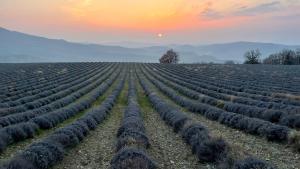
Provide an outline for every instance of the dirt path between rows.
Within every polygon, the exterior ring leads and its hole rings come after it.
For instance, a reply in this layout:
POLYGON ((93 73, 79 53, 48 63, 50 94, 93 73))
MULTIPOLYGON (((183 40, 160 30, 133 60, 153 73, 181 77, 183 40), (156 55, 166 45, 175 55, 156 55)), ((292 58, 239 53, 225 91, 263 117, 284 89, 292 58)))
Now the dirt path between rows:
POLYGON ((185 143, 181 137, 173 131, 171 127, 170 127, 161 119, 159 115, 152 107, 146 96, 144 94, 140 85, 136 85, 138 86, 138 99, 141 109, 143 115, 144 123, 146 129, 146 133, 151 142, 151 147, 147 151, 149 156, 152 157, 157 164, 160 169, 213 169, 214 166, 199 163, 196 156, 191 152, 191 147, 185 143))
POLYGON ((93 131, 85 138, 83 142, 76 147, 68 151, 65 157, 62 162, 53 167, 53 169, 106 169, 110 167, 110 162, 114 155, 115 154, 116 136, 117 131, 120 125, 121 120, 123 116, 123 113, 127 104, 127 98, 128 86, 127 82, 125 86, 118 99, 116 104, 113 108, 110 114, 104 122, 97 127, 95 131, 93 131))

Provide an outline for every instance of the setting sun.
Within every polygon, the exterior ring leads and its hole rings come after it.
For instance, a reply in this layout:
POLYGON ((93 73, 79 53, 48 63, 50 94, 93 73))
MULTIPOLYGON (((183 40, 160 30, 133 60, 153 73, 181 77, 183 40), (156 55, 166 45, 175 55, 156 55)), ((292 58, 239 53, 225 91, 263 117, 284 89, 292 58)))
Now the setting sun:
POLYGON ((294 43, 291 39, 299 27, 299 14, 300 1, 294 0, 281 0, 277 1, 271 0, 242 0, 238 1, 234 0, 219 0, 215 1, 209 0, 154 0, 150 1, 130 0, 109 1, 105 0, 45 0, 41 1, 35 0, 28 0, 24 1, 20 0, 6 1, 0 1, 0 26, 16 30, 23 30, 28 33, 43 35, 50 37, 57 38, 61 37, 75 41, 86 41, 99 43, 110 41, 140 41, 141 38, 146 38, 146 41, 155 41, 153 37, 158 38, 163 38, 165 43, 171 43, 177 40, 183 43, 209 43, 215 41, 227 42, 233 40, 257 40, 294 43))

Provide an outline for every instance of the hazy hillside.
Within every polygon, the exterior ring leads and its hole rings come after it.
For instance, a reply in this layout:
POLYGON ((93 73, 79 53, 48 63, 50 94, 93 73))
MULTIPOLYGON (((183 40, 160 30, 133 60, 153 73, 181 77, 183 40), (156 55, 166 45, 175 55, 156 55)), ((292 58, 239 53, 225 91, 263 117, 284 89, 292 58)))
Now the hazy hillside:
POLYGON ((161 46, 143 47, 139 47, 133 48, 109 45, 84 44, 68 42, 64 40, 58 40, 29 35, 0 28, 0 62, 48 62, 93 61, 108 61, 115 62, 113 61, 126 62, 157 62, 159 57, 169 48, 173 48, 180 53, 181 58, 181 62, 187 63, 198 62, 221 62, 225 60, 243 61, 243 54, 246 50, 259 48, 265 56, 285 48, 289 48, 294 49, 298 46, 288 46, 284 45, 263 43, 241 42, 222 44, 215 44, 202 46, 180 45, 161 46))
POLYGON ((9 31, 4 29, 0 29, 0 62, 23 62, 34 61, 32 62, 49 61, 128 61, 155 61, 154 57, 149 57, 152 56, 142 49, 131 49, 115 46, 91 45, 86 44, 72 43, 62 40, 56 40, 23 34, 21 33, 9 31), (31 57, 35 59, 32 60, 28 59, 31 57))
POLYGON ((267 43, 249 42, 233 42, 235 43, 219 44, 215 44, 203 46, 199 46, 196 51, 200 51, 216 57, 221 60, 235 60, 240 61, 244 60, 243 55, 247 50, 252 49, 260 49, 261 53, 262 53, 263 57, 269 56, 271 54, 275 52, 277 52, 283 49, 295 49, 300 48, 300 46, 293 46, 278 44, 267 43))

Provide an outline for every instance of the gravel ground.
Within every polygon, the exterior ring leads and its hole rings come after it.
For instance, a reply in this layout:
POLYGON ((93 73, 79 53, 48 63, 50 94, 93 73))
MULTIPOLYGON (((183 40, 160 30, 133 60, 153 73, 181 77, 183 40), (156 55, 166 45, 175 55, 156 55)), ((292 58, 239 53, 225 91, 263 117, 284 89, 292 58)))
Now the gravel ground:
POLYGON ((300 154, 294 151, 290 148, 285 145, 274 142, 270 142, 263 138, 249 134, 243 132, 226 126, 214 121, 212 121, 199 114, 193 113, 185 109, 178 105, 162 93, 153 85, 149 83, 152 88, 166 101, 175 106, 179 108, 185 113, 189 116, 196 121, 200 122, 200 123, 208 128, 214 136, 224 138, 239 155, 241 153, 246 155, 249 154, 254 155, 254 156, 267 161, 280 169, 300 169, 300 154))
POLYGON ((66 154, 64 160, 52 168, 57 169, 102 169, 110 167, 110 162, 115 152, 116 137, 117 129, 119 128, 121 120, 122 119, 124 110, 127 104, 127 98, 126 100, 127 95, 128 85, 126 85, 118 99, 116 104, 112 110, 108 118, 86 137, 83 142, 76 147, 69 150, 66 154))
POLYGON ((139 102, 144 118, 144 124, 146 128, 146 132, 151 142, 151 147, 147 151, 149 156, 153 158, 156 163, 157 163, 159 168, 164 169, 211 169, 215 167, 213 166, 199 163, 196 156, 192 154, 190 146, 185 143, 179 135, 174 132, 172 128, 165 124, 161 119, 159 115, 152 107, 146 96, 143 94, 142 89, 139 84, 138 87, 139 102))

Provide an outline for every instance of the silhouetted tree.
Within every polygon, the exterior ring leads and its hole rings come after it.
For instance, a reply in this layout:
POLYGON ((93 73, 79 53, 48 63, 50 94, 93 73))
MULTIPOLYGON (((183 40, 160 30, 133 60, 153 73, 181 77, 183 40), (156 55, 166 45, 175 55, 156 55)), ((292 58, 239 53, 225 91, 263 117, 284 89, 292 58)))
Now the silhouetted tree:
POLYGON ((264 64, 275 64, 292 65, 296 65, 300 64, 300 50, 298 49, 295 51, 289 49, 285 49, 278 53, 272 54, 263 61, 264 64))
POLYGON ((295 52, 296 54, 296 61, 295 61, 298 66, 300 63, 300 48, 299 48, 295 50, 297 51, 295 52))
POLYGON ((265 58, 263 61, 264 64, 283 64, 281 62, 282 60, 279 54, 280 53, 277 53, 269 55, 269 57, 265 58))
POLYGON ((161 57, 159 61, 161 62, 159 63, 170 64, 177 64, 179 61, 179 57, 178 53, 177 53, 172 49, 169 50, 161 57))
POLYGON ((298 48, 297 50, 296 48, 296 53, 297 57, 300 56, 300 48, 298 48))
POLYGON ((288 65, 292 65, 296 56, 296 55, 295 51, 287 49, 284 49, 280 54, 283 59, 283 63, 281 64, 288 65))
POLYGON ((244 54, 244 56, 246 60, 244 63, 245 64, 260 64, 260 61, 261 53, 257 48, 256 50, 252 50, 248 51, 244 54))

